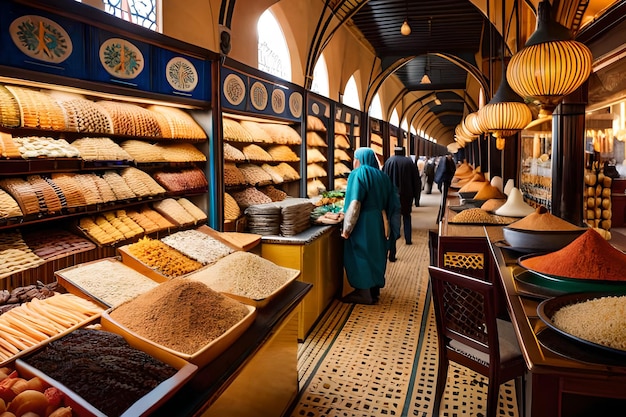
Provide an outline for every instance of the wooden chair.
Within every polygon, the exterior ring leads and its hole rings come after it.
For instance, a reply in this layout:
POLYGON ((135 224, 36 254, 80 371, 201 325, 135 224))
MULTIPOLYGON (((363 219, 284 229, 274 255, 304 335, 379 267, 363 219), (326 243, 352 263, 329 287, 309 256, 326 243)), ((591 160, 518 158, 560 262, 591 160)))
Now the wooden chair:
POLYGON ((449 360, 457 363, 489 378, 486 417, 493 417, 497 415, 500 384, 515 378, 518 404, 521 416, 523 416, 524 397, 523 393, 526 368, 511 322, 497 318, 496 288, 492 283, 444 269, 430 266, 429 270, 439 343, 439 363, 435 397, 434 417, 439 416, 439 409, 446 383, 449 360))

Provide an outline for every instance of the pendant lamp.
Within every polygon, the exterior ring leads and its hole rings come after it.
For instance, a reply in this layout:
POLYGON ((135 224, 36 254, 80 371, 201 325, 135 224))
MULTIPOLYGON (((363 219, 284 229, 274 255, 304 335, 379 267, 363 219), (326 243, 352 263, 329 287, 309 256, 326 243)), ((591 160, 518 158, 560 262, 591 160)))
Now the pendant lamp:
POLYGON ((550 1, 542 0, 538 5, 537 24, 535 32, 531 35, 526 44, 517 54, 513 55, 508 66, 506 76, 512 89, 523 97, 531 97, 540 102, 541 106, 540 116, 549 115, 565 96, 572 93, 586 81, 592 71, 593 56, 590 50, 583 44, 573 40, 569 30, 552 19, 550 1))
POLYGON ((467 131, 470 133, 474 135, 479 135, 483 133, 484 133, 480 128, 480 127, 478 123, 478 112, 473 112, 466 115, 463 122, 467 131))
POLYGON ((525 104, 522 98, 512 90, 503 74, 501 83, 496 93, 490 102, 478 111, 478 126, 484 132, 490 132, 496 139, 496 147, 499 151, 504 149, 504 141, 506 137, 511 136, 523 129, 532 121, 532 114, 529 107, 525 104))

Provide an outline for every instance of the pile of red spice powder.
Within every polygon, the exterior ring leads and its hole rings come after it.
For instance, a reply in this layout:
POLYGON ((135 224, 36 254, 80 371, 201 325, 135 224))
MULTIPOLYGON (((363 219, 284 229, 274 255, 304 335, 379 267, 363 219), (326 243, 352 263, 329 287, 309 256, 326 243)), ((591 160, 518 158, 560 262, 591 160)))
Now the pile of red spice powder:
POLYGON ((617 281, 626 281, 626 254, 615 248, 598 233, 591 228, 559 251, 527 258, 520 262, 521 266, 530 270, 560 277, 617 281))

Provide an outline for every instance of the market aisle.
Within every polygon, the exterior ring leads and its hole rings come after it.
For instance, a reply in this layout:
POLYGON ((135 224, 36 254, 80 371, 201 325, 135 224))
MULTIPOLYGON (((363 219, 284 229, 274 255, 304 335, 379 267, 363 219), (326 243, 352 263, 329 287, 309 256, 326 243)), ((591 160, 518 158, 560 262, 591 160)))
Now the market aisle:
MULTIPOLYGON (((413 209, 413 245, 405 245, 402 237, 398 242, 398 261, 388 264, 386 285, 377 304, 372 306, 345 304, 335 300, 299 349, 299 374, 301 393, 291 415, 298 416, 431 416, 437 364, 437 347, 434 318, 430 302, 427 267, 429 263, 428 230, 434 228, 441 195, 435 191, 432 195, 422 194, 420 207, 413 209)), ((441 408, 443 416, 477 416, 483 414, 486 389, 485 380, 464 368, 452 366, 449 373, 449 386, 441 408)), ((517 417, 513 391, 507 386, 501 390, 501 416, 517 417)))

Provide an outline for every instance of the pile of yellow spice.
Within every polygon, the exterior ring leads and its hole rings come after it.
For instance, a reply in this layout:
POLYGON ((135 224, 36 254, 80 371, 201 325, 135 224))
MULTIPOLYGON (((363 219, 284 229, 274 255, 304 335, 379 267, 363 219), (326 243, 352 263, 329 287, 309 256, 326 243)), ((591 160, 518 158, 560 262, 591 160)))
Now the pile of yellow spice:
POLYGON ((178 277, 197 270, 203 266, 201 263, 194 260, 167 245, 159 240, 152 239, 148 237, 142 237, 139 241, 128 246, 128 250, 131 255, 148 266, 155 269, 160 273, 170 278, 178 277))

